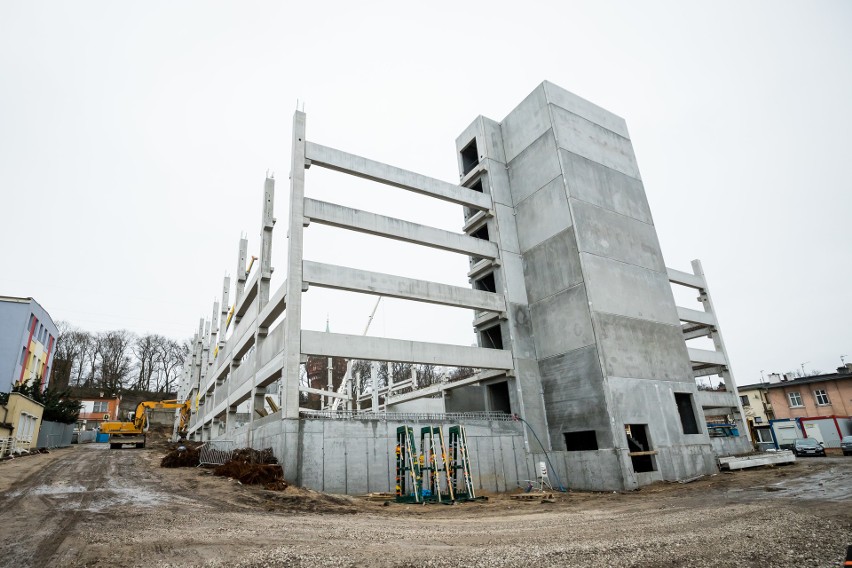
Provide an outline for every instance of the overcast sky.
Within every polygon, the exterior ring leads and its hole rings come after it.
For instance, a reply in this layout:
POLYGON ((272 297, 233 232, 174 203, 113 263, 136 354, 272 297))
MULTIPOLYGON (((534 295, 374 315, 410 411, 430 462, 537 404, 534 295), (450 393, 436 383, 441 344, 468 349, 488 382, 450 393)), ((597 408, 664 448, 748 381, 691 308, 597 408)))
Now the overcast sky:
MULTIPOLYGON (((297 102, 306 104, 308 139, 449 181, 458 180, 454 139, 479 114, 501 121, 540 81, 547 79, 626 118, 667 265, 687 271, 694 257, 703 261, 738 384, 758 382, 761 373, 805 368, 832 372, 845 354, 852 363, 852 237, 848 229, 852 206, 852 2, 437 2, 413 4, 394 2, 41 2, 0 0, 0 294, 35 297, 54 317, 93 331, 121 328, 182 338, 191 336, 200 317, 209 317, 225 274, 235 274, 239 236, 248 234, 250 254, 258 254, 263 180, 268 170, 277 178, 273 259, 276 288, 286 273, 286 230, 291 121, 297 102)), ((306 258, 466 286, 466 258, 311 225, 306 231, 306 258)), ((462 209, 313 168, 307 172, 307 195, 460 232, 462 209)), ((383 300, 369 334, 462 344, 473 342, 470 312, 383 300)), ((362 333, 374 299, 313 289, 305 295, 304 327, 347 333, 362 333)))

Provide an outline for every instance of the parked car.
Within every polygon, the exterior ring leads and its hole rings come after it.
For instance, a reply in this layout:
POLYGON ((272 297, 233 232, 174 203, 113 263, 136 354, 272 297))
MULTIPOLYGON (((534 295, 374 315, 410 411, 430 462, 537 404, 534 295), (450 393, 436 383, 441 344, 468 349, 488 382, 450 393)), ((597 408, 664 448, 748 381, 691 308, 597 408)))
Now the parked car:
POLYGON ((852 455, 852 435, 848 436, 844 436, 841 440, 840 445, 844 455, 852 455))
POLYGON ((825 457, 826 453, 822 443, 813 438, 806 438, 802 439, 796 439, 794 443, 793 450, 796 456, 821 456, 825 457))

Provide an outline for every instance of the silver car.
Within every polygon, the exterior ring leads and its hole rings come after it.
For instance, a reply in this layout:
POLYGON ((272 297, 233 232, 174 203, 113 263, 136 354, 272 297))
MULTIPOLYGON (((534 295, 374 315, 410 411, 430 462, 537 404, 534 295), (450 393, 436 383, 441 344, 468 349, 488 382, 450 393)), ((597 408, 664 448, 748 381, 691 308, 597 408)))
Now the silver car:
POLYGON ((841 440, 840 446, 843 452, 843 455, 852 455, 852 435, 848 436, 844 436, 841 440))

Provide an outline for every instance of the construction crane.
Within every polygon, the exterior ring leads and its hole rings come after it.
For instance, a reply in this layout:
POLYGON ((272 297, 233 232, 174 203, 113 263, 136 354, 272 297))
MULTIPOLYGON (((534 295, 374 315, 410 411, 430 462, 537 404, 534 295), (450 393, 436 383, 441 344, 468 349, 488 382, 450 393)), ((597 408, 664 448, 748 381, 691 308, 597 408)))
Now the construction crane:
MULTIPOLYGON (((338 389, 338 394, 344 394, 349 390, 352 379, 352 358, 347 363, 346 371, 344 376, 338 389)), ((366 336, 381 300, 383 296, 379 296, 368 318, 367 322, 361 336, 366 336)), ((331 411, 337 411, 344 398, 335 397, 331 404, 331 411)))

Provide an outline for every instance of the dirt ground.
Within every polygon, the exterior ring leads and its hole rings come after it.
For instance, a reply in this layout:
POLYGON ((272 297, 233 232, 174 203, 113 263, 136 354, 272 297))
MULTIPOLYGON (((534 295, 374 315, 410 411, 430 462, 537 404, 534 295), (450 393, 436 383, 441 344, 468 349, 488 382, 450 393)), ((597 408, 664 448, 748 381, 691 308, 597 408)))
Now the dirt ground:
POLYGON ((201 469, 165 469, 158 467, 164 449, 110 450, 104 444, 88 444, 0 463, 0 567, 203 566, 207 567, 318 566, 418 567, 477 566, 679 567, 684 566, 742 567, 840 567, 847 545, 852 544, 852 457, 802 458, 795 465, 714 475, 688 484, 657 484, 632 493, 557 493, 556 503, 520 502, 495 494, 486 502, 445 505, 391 505, 343 496, 327 495, 296 488, 275 492, 244 486, 201 469))

